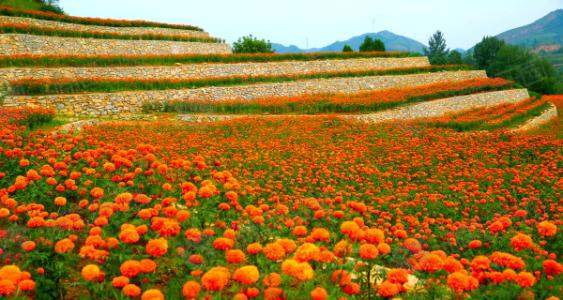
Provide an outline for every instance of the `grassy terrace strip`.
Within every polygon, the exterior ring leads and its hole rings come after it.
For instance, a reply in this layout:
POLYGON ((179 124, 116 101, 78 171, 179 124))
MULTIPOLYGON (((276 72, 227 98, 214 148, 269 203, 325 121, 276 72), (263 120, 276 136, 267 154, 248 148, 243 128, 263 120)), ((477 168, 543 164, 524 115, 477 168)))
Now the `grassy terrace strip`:
POLYGON ((57 29, 44 28, 36 26, 14 23, 11 24, 5 23, 0 25, 0 34, 26 34, 46 36, 81 38, 110 39, 129 40, 159 40, 170 41, 193 42, 219 43, 224 41, 214 38, 189 37, 174 35, 147 34, 139 35, 111 33, 92 31, 85 32, 83 31, 77 31, 57 29))
POLYGON ((21 10, 6 6, 0 6, 0 15, 19 17, 24 17, 61 22, 88 25, 106 26, 117 27, 151 27, 164 28, 179 29, 197 31, 204 31, 201 28, 190 25, 170 24, 136 20, 125 20, 109 19, 95 18, 77 17, 32 10, 21 10))
POLYGON ((146 80, 137 78, 109 80, 97 80, 93 78, 86 80, 75 80, 71 79, 53 80, 36 80, 22 79, 10 82, 10 95, 39 95, 62 94, 88 93, 99 92, 111 92, 145 90, 190 89, 214 86, 228 86, 259 83, 279 83, 300 80, 355 77, 377 76, 384 75, 404 75, 421 73, 426 72, 457 71, 470 69, 466 66, 448 65, 443 66, 434 66, 419 68, 404 68, 385 70, 352 71, 338 72, 315 73, 283 76, 239 76, 181 80, 154 80, 150 79, 146 80))
POLYGON ((442 128, 447 128, 462 132, 476 130, 492 130, 513 128, 524 123, 530 119, 539 116, 550 107, 549 102, 543 99, 539 100, 533 97, 519 103, 511 104, 506 104, 484 109, 477 109, 439 118, 421 122, 433 127, 442 128))
POLYGON ((250 114, 319 114, 342 113, 359 113, 379 111, 396 107, 402 105, 431 100, 471 94, 481 92, 496 91, 513 88, 514 84, 501 78, 495 79, 475 79, 458 82, 447 82, 408 88, 398 88, 379 91, 374 91, 348 95, 341 94, 335 95, 307 95, 296 97, 289 97, 267 98, 252 100, 196 101, 179 101, 144 103, 143 112, 153 112, 158 111, 184 113, 250 114))
POLYGON ((0 56, 0 68, 19 67, 99 67, 122 66, 160 66, 180 64, 207 63, 233 63, 256 62, 305 61, 339 59, 380 58, 393 58, 416 57, 421 56, 419 54, 404 52, 370 52, 360 53, 324 52, 318 53, 262 54, 196 55, 191 54, 187 55, 154 55, 148 56, 142 55, 120 56, 64 56, 24 55, 0 56))

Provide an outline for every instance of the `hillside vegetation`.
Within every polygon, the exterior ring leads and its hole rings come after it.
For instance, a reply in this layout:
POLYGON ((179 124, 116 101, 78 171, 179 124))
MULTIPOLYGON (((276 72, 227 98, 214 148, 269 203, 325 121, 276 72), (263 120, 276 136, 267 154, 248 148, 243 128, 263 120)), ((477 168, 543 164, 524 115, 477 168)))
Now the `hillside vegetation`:
POLYGON ((64 13, 62 9, 58 6, 57 1, 39 0, 0 0, 0 6, 8 6, 24 10, 35 10, 47 12, 60 13, 64 13))

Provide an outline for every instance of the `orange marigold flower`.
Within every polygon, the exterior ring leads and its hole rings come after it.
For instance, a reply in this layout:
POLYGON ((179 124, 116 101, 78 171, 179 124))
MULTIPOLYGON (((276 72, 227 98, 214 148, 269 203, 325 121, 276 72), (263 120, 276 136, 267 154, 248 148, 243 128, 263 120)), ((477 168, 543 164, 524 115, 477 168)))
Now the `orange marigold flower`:
POLYGON ((165 298, 163 294, 160 290, 156 289, 149 289, 142 293, 141 300, 164 300, 165 298))
POLYGON ((127 277, 132 278, 137 276, 141 271, 141 265, 139 261, 133 260, 128 260, 121 264, 120 269, 121 274, 127 277))
POLYGON ((247 265, 249 266, 244 266, 236 270, 233 274, 233 278, 234 280, 246 285, 250 285, 253 284, 258 281, 260 275, 257 267, 253 265, 247 265))
POLYGON ((104 190, 98 187, 94 187, 90 192, 90 194, 93 198, 98 199, 104 196, 104 190))
POLYGON ((433 273, 443 268, 443 261, 442 259, 439 255, 431 253, 425 253, 419 261, 417 265, 416 263, 415 269, 428 272, 433 273))
POLYGON ((230 274, 228 269, 224 267, 214 267, 205 273, 202 277, 201 281, 203 286, 206 290, 213 291, 219 291, 223 289, 228 283, 230 278, 230 274))
POLYGON ((22 279, 23 273, 19 268, 18 266, 14 265, 7 265, 0 268, 0 279, 3 279, 11 281, 15 283, 19 282, 22 279))
POLYGON ((370 260, 375 259, 378 255, 379 254, 378 250, 376 246, 372 244, 362 244, 359 249, 359 254, 362 259, 366 260, 370 260))
POLYGON ((96 281, 101 280, 99 279, 104 276, 102 272, 98 266, 93 264, 89 264, 82 268, 81 273, 82 276, 85 280, 90 281, 96 281))
POLYGON ((27 242, 23 242, 21 246, 24 251, 28 252, 33 251, 36 247, 36 243, 32 241, 25 241, 27 242))
POLYGON ((519 272, 516 278, 516 283, 522 287, 530 287, 534 285, 536 281, 536 280, 533 274, 529 272, 519 272))
POLYGON ((324 288, 320 287, 317 287, 311 291, 310 294, 312 300, 324 300, 328 299, 328 294, 326 290, 324 288))
POLYGON ((140 237, 136 229, 128 229, 121 231, 119 235, 119 239, 124 243, 129 244, 133 244, 139 241, 140 237))
POLYGON ((231 264, 236 264, 244 262, 246 260, 246 256, 242 250, 237 249, 226 250, 226 261, 231 264))
POLYGON ((485 271, 489 269, 490 267, 490 261, 488 257, 480 255, 482 256, 476 256, 471 262, 471 270, 474 271, 485 271))
POLYGON ((554 260, 549 259, 544 261, 543 261, 542 265, 545 273, 549 276, 556 276, 563 272, 563 265, 554 260))
POLYGON ((141 293, 141 288, 134 284, 128 284, 123 287, 122 292, 125 296, 132 297, 136 297, 140 295, 141 293))
POLYGON ((234 245, 234 240, 233 240, 229 238, 221 237, 219 237, 215 239, 213 243, 213 247, 218 250, 225 251, 231 249, 234 245))
POLYGON ((282 279, 279 273, 271 273, 270 274, 265 277, 264 276, 263 283, 266 286, 273 287, 277 287, 282 284, 281 283, 282 279))
POLYGON ((531 237, 527 235, 521 233, 517 233, 511 240, 511 246, 517 251, 522 251, 522 250, 531 248, 533 245, 533 241, 531 237))
POLYGON ((270 243, 266 245, 265 246, 262 250, 262 251, 267 258, 273 261, 277 261, 285 257, 286 253, 286 252, 283 246, 275 242, 274 243, 270 243))
POLYGON ((168 249, 168 242, 166 239, 162 238, 157 238, 159 239, 153 239, 149 240, 146 246, 146 252, 150 255, 155 257, 159 257, 164 255, 167 253, 168 249))
POLYGON ((482 246, 482 242, 479 240, 472 240, 468 245, 469 248, 472 249, 477 249, 481 247, 482 246))
POLYGON ((67 202, 67 199, 63 197, 56 197, 54 200, 54 204, 58 206, 65 206, 67 202))
POLYGON ((406 249, 407 249, 412 253, 417 253, 421 251, 422 249, 422 247, 420 243, 417 239, 412 238, 408 238, 404 240, 403 245, 406 249))
POLYGON ((312 260, 318 260, 320 256, 320 249, 315 244, 309 243, 305 243, 298 247, 295 253, 295 259, 299 261, 304 262, 312 260))
POLYGON ((301 281, 306 281, 312 279, 314 276, 314 272, 311 266, 306 262, 300 262, 296 260, 292 259, 288 259, 283 262, 281 267, 283 272, 287 275, 291 276, 301 281))
POLYGON ((18 283, 18 288, 23 291, 29 291, 34 290, 36 285, 35 281, 34 281, 30 279, 24 279, 18 283))
POLYGON ((473 290, 477 288, 479 283, 475 278, 463 272, 455 272, 448 275, 447 279, 447 283, 449 287, 457 293, 461 293, 465 291, 469 291, 473 290))
POLYGON ((188 281, 183 285, 182 290, 182 294, 185 298, 186 299, 196 299, 199 294, 201 289, 200 284, 195 281, 188 281))
POLYGON ((551 222, 547 221, 543 221, 539 223, 538 222, 537 229, 539 234, 545 237, 551 237, 556 235, 557 233, 557 226, 551 222))
POLYGON ((154 272, 156 269, 157 265, 153 260, 149 259, 142 259, 140 262, 140 271, 146 274, 154 272))
POLYGON ((247 250, 248 253, 254 255, 260 253, 262 250, 262 245, 259 243, 252 243, 248 245, 246 250, 247 250))
POLYGON ((406 270, 402 269, 390 269, 387 273, 387 280, 392 283, 403 284, 407 282, 408 282, 408 274, 406 270))
POLYGON ((112 286, 118 288, 122 288, 128 284, 129 284, 129 278, 125 276, 116 276, 118 277, 114 277, 112 281, 112 286))
POLYGON ((400 285, 391 282, 386 280, 381 283, 377 288, 377 292, 379 296, 386 298, 390 298, 400 293, 401 289, 400 285))
POLYGON ((382 243, 378 244, 377 248, 379 252, 380 253, 384 255, 387 254, 391 252, 391 247, 386 243, 382 243))
POLYGON ((16 290, 16 286, 14 282, 6 279, 1 279, 0 282, 0 296, 8 296, 13 294, 16 290))

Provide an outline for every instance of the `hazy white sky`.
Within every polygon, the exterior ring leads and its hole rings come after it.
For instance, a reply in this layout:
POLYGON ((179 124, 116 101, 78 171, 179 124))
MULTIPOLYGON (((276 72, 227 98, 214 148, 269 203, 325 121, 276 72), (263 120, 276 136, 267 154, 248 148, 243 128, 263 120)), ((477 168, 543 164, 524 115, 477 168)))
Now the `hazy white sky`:
POLYGON ((201 27, 213 35, 231 42, 244 35, 250 34, 284 44, 294 44, 300 47, 321 47, 338 40, 343 40, 362 33, 386 30, 413 38, 424 43, 433 32, 439 29, 443 31, 451 48, 470 48, 485 35, 495 35, 509 29, 528 24, 556 9, 563 8, 563 0, 280 0, 276 1, 266 0, 59 0, 66 13, 81 16, 132 19, 142 19, 172 23, 185 23, 201 27))

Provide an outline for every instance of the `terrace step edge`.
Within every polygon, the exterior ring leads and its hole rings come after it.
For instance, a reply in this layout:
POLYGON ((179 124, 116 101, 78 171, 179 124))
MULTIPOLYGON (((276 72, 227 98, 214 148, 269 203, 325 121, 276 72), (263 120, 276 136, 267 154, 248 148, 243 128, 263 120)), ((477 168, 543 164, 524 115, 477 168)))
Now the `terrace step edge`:
POLYGON ((548 101, 549 107, 541 113, 541 115, 532 118, 528 120, 523 124, 511 130, 513 132, 523 132, 531 130, 536 129, 554 119, 558 117, 558 111, 556 106, 552 103, 548 101))

